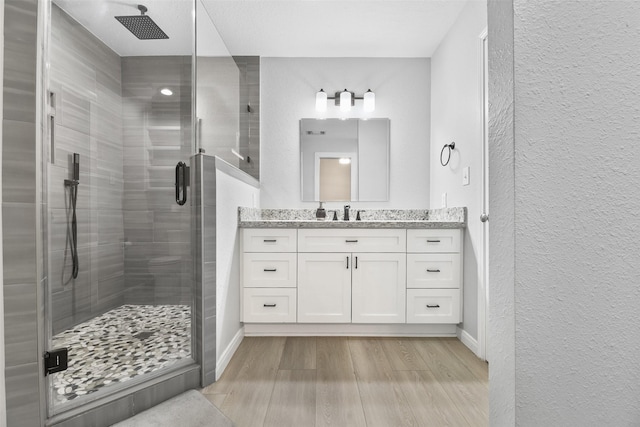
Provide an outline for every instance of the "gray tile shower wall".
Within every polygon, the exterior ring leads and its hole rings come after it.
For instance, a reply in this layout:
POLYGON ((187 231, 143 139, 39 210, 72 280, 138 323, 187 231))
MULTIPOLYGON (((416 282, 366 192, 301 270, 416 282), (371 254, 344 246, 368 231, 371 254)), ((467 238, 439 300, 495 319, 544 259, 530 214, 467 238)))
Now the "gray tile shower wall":
POLYGON ((201 387, 208 385, 215 381, 216 361, 216 244, 216 158, 206 155, 199 154, 192 157, 194 168, 192 172, 192 194, 196 194, 192 200, 192 207, 194 226, 193 243, 196 262, 194 266, 195 273, 195 341, 193 345, 194 355, 201 368, 201 387))
POLYGON ((38 0, 5 0, 4 5, 4 54, 2 162, 2 192, 4 263, 3 283, 4 289, 5 363, 7 422, 9 426, 34 426, 42 424, 43 409, 40 405, 40 383, 38 353, 38 281, 36 266, 41 265, 36 248, 38 236, 37 218, 38 202, 36 188, 36 147, 37 27, 38 0))
POLYGON ((246 159, 239 162, 239 168, 250 175, 259 180, 260 176, 260 57, 256 56, 233 56, 240 73, 240 117, 239 144, 240 154, 246 159))
POLYGON ((124 150, 124 180, 125 300, 127 304, 191 304, 192 267, 191 262, 191 215, 189 203, 180 207, 175 200, 175 168, 178 161, 188 162, 193 152, 191 134, 191 56, 169 56, 165 57, 122 57, 123 130, 124 150), (172 96, 161 95, 159 91, 167 86, 174 92, 172 96))
POLYGON ((52 309, 53 333, 55 334, 124 303, 124 289, 123 164, 121 60, 119 56, 56 5, 52 3, 51 18, 50 67, 50 89, 55 95, 55 146, 48 163, 49 278, 52 294, 52 309), (63 181, 70 178, 73 153, 80 153, 80 181, 77 201, 79 272, 77 279, 71 277, 72 264, 68 244, 70 203, 68 188, 63 181))

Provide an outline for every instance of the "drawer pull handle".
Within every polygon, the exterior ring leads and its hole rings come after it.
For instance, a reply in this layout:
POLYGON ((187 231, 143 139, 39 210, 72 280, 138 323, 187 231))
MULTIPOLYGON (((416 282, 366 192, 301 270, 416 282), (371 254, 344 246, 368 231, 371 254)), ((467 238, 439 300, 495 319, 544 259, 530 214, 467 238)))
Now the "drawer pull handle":
POLYGON ((436 304, 435 305, 431 305, 427 304, 426 307, 429 308, 440 308, 440 305, 436 304))
POLYGON ((275 268, 266 268, 265 267, 264 272, 275 272, 278 270, 275 268))
POLYGON ((440 271, 440 269, 427 269, 427 272, 432 273, 439 273, 440 271))
POLYGON ((442 241, 438 239, 439 240, 429 240, 428 238, 427 243, 439 243, 442 241))
POLYGON ((359 241, 357 240, 345 240, 346 243, 356 243, 359 241))
POLYGON ((358 267, 358 258, 356 255, 355 260, 355 269, 359 268, 358 267))
POLYGON ((349 256, 347 256, 346 259, 346 269, 349 269, 349 256))
POLYGON ((277 241, 277 239, 264 239, 264 243, 276 243, 277 241))
POLYGON ((262 305, 265 307, 273 308, 276 307, 277 304, 273 303, 274 304, 266 304, 266 303, 262 305))

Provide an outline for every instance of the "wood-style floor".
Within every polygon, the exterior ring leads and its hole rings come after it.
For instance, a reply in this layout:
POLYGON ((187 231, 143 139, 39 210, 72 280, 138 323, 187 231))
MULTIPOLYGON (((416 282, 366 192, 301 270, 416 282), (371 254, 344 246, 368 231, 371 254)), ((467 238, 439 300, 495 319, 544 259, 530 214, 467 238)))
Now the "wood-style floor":
POLYGON ((481 361, 456 338, 367 338, 323 337, 246 337, 219 381, 201 391, 212 402, 239 427, 250 426, 299 427, 326 426, 337 427, 378 426, 382 427, 403 426, 488 426, 488 377, 487 364, 481 361))

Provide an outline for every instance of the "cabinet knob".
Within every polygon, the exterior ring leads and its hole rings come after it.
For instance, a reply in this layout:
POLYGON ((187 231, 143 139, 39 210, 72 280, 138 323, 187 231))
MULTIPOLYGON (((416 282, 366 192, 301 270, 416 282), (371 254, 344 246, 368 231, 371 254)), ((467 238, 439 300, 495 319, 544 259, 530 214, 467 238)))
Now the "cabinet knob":
POLYGON ((483 223, 488 221, 489 217, 487 214, 481 214, 480 217, 480 221, 483 222, 483 223))

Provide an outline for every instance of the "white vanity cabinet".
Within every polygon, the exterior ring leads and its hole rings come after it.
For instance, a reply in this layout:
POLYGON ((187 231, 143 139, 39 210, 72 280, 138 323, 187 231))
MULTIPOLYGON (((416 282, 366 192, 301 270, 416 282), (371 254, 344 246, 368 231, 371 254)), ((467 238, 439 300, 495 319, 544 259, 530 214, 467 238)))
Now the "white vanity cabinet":
POLYGON ((405 323, 406 273, 406 255, 402 253, 356 253, 352 255, 353 260, 352 281, 352 323, 405 323))
POLYGON ((242 232, 242 283, 243 289, 242 320, 247 323, 352 324, 456 324, 462 321, 462 229, 342 228, 325 228, 275 229, 244 228, 242 232))
POLYGON ((461 297, 462 281, 462 233, 460 229, 413 229, 407 231, 407 323, 458 323, 462 321, 462 301, 461 297))
POLYGON ((242 264, 241 279, 243 286, 242 318, 244 322, 269 323, 295 323, 297 318, 296 310, 297 306, 297 232, 293 229, 244 229, 242 235, 242 264))
POLYGON ((298 323, 351 323, 352 290, 351 281, 351 267, 350 254, 340 253, 298 253, 298 323))
POLYGON ((406 273, 406 229, 304 229, 298 231, 298 264, 299 268, 298 287, 298 322, 343 323, 405 323, 406 273))

